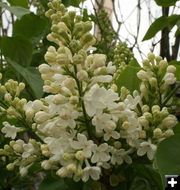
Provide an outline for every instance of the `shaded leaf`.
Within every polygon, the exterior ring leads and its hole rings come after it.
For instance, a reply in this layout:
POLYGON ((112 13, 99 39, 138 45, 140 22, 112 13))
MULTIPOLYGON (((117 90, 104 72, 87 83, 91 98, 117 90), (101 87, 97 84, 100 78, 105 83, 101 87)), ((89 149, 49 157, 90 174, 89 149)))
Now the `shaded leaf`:
POLYGON ((66 184, 64 183, 64 179, 60 178, 54 178, 49 175, 47 175, 42 182, 39 187, 38 190, 68 190, 66 184))
POLYGON ((137 72, 141 69, 140 67, 136 67, 127 65, 125 69, 121 72, 116 82, 116 84, 118 88, 118 92, 120 92, 121 87, 124 86, 129 90, 131 91, 129 92, 133 92, 134 90, 138 90, 140 85, 140 81, 137 76, 137 72))
POLYGON ((175 25, 180 18, 180 16, 178 15, 172 15, 168 17, 164 16, 162 16, 155 20, 151 25, 145 35, 142 41, 148 40, 153 37, 160 31, 166 27, 171 26, 171 27, 175 25))
POLYGON ((160 172, 164 175, 179 175, 180 173, 180 139, 180 135, 174 135, 163 141, 162 141, 158 147, 156 155, 157 166, 158 166, 160 172))
POLYGON ((43 79, 42 81, 41 76, 38 70, 36 69, 38 68, 32 67, 27 67, 25 68, 18 64, 14 61, 8 58, 6 59, 9 64, 22 76, 29 85, 31 88, 36 98, 41 98, 43 94, 43 79))
POLYGON ((2 53, 7 59, 7 57, 21 65, 26 66, 30 64, 32 57, 32 44, 25 38, 21 36, 11 37, 9 37, 5 36, 1 38, 1 47, 2 53))
POLYGON ((0 7, 4 8, 11 12, 13 14, 19 19, 26 14, 29 14, 31 12, 29 10, 22 7, 16 6, 8 6, 6 3, 0 2, 0 7))
POLYGON ((79 7, 79 4, 84 0, 62 0, 62 2, 66 7, 70 6, 79 7))
POLYGON ((18 6, 26 8, 28 8, 28 0, 7 0, 10 4, 12 6, 18 6))
POLYGON ((178 125, 177 123, 175 127, 173 127, 174 134, 175 133, 176 134, 180 134, 180 123, 178 123, 178 125))
POLYGON ((154 1, 158 4, 156 5, 168 7, 169 6, 175 5, 175 3, 179 0, 156 0, 154 1))
POLYGON ((38 43, 41 38, 45 36, 47 30, 46 29, 48 26, 49 22, 47 18, 38 16, 32 13, 30 14, 24 15, 20 20, 16 20, 16 21, 13 28, 13 34, 14 36, 19 35, 21 35, 31 40, 33 44, 38 43))

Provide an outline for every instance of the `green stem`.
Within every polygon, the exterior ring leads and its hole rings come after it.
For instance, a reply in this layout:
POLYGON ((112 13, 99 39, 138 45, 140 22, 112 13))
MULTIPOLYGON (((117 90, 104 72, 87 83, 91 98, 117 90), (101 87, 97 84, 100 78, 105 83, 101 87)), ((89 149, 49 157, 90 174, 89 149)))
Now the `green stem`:
POLYGON ((65 68, 66 71, 68 75, 69 75, 75 79, 78 89, 79 95, 79 101, 82 107, 83 114, 87 130, 89 138, 92 139, 93 137, 91 129, 91 125, 90 127, 89 122, 85 107, 84 102, 82 98, 83 98, 82 85, 82 83, 78 80, 76 76, 77 72, 77 68, 75 64, 74 66, 74 70, 75 74, 69 71, 68 67, 65 68))
POLYGON ((162 105, 163 108, 169 100, 178 89, 179 87, 180 89, 180 84, 179 84, 173 89, 175 90, 172 90, 166 98, 162 105))

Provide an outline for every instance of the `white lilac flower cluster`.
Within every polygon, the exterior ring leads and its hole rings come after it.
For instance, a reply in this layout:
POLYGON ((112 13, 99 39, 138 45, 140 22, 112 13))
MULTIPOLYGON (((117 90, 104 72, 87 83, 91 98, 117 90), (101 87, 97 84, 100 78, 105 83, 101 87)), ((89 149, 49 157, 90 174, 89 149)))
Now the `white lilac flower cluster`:
MULTIPOLYGON (((106 56, 102 54, 86 54, 89 49, 95 42, 94 37, 90 34, 91 24, 89 21, 83 22, 81 16, 75 14, 75 12, 69 12, 59 0, 54 0, 48 3, 50 9, 46 12, 46 16, 52 20, 52 32, 46 37, 57 45, 48 48, 45 58, 48 64, 43 64, 39 66, 39 70, 44 81, 44 92, 49 94, 44 99, 20 103, 22 104, 21 111, 17 111, 16 104, 12 103, 12 108, 18 113, 13 117, 19 117, 25 121, 34 133, 34 139, 29 139, 27 143, 22 140, 11 141, 9 145, 5 145, 4 149, 0 149, 0 155, 9 156, 13 162, 7 165, 7 169, 11 170, 16 166, 20 167, 20 172, 22 176, 26 175, 30 167, 36 162, 41 162, 42 169, 47 170, 54 170, 59 177, 71 177, 76 181, 81 180, 85 182, 90 178, 98 181, 103 174, 104 169, 111 169, 115 166, 133 163, 132 155, 141 156, 147 155, 149 160, 153 160, 159 142, 172 135, 173 135, 173 127, 176 123, 176 118, 169 113, 167 105, 170 105, 171 99, 167 100, 169 87, 172 84, 176 81, 174 74, 176 69, 172 66, 168 66, 166 61, 149 53, 148 60, 143 61, 143 70, 139 71, 137 75, 142 81, 140 91, 134 91, 133 95, 129 94, 127 89, 123 86, 120 96, 117 92, 117 86, 112 83, 112 78, 116 71, 116 67, 110 63, 106 63, 106 56)), ((5 122, 2 131, 8 137, 15 139, 18 128, 5 122)), ((3 88, 7 102, 13 102, 12 98, 9 92, 1 86, 1 93, 3 88)))

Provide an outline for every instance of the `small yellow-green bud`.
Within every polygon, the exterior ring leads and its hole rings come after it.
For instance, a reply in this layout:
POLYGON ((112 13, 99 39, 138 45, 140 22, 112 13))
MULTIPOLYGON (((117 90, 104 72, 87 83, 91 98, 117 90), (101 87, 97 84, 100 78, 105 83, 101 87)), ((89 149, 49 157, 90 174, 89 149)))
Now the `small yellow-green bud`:
POLYGON ((79 97, 77 96, 71 96, 69 99, 70 103, 73 104, 73 105, 78 103, 79 101, 79 97))
POLYGON ((145 118, 149 121, 153 120, 152 119, 152 114, 148 112, 146 112, 142 115, 146 117, 145 118))
POLYGON ((114 142, 114 146, 116 149, 120 149, 122 145, 121 142, 117 141, 114 142))
POLYGON ((76 170, 77 169, 75 164, 73 163, 70 164, 66 167, 69 172, 75 172, 76 170))
POLYGON ((83 81, 87 80, 88 78, 88 73, 84 70, 80 70, 79 72, 78 70, 77 76, 78 80, 83 81))
POLYGON ((150 61, 154 61, 155 57, 156 56, 152 53, 150 53, 148 54, 148 58, 150 61))
POLYGON ((67 98, 64 96, 60 94, 56 94, 55 96, 54 94, 53 100, 52 100, 54 104, 59 105, 59 104, 63 104, 67 102, 67 98))
POLYGON ((150 109, 148 105, 143 105, 142 108, 141 108, 143 113, 148 112, 150 109))
POLYGON ((139 137, 142 138, 146 138, 146 131, 145 130, 141 130, 140 132, 139 130, 139 137))
POLYGON ((14 170, 14 163, 9 163, 6 167, 8 171, 10 171, 14 170))
POLYGON ((163 135, 165 138, 166 136, 166 138, 174 135, 174 133, 172 129, 169 129, 166 131, 165 132, 163 135))
POLYGON ((160 107, 158 105, 154 105, 153 107, 152 105, 152 113, 156 112, 160 112, 160 107))
POLYGON ((125 121, 125 123, 124 121, 121 127, 121 128, 125 130, 129 129, 130 125, 131 124, 127 121, 125 121))
POLYGON ((154 128, 153 134, 155 138, 157 138, 161 137, 162 133, 162 130, 160 128, 156 128, 155 130, 154 128))
POLYGON ((77 151, 75 155, 76 159, 80 161, 84 160, 85 156, 84 158, 84 154, 83 151, 77 151))

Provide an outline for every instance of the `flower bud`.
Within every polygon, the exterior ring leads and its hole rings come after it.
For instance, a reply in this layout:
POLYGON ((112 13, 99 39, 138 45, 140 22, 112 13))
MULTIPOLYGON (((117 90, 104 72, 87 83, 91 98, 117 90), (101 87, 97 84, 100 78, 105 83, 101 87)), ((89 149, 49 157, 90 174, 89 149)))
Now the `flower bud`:
POLYGON ((167 68, 167 72, 170 73, 175 73, 176 71, 176 67, 172 65, 169 65, 167 68))
POLYGON ((153 107, 152 105, 152 112, 154 115, 154 112, 160 112, 160 107, 158 105, 154 105, 153 107))
POLYGON ((12 102, 12 97, 10 93, 6 93, 4 96, 5 101, 10 102, 8 103, 12 102))
POLYGON ((146 138, 146 131, 145 130, 141 130, 140 132, 139 130, 139 137, 142 138, 146 138))
POLYGON ((9 163, 6 167, 8 171, 10 171, 14 170, 14 163, 9 163))
POLYGON ((142 115, 146 117, 145 118, 149 121, 153 120, 152 119, 152 114, 148 112, 146 112, 142 115))
POLYGON ((125 123, 124 121, 121 127, 121 128, 125 130, 129 129, 130 125, 131 124, 127 121, 125 121, 125 123))
POLYGON ((74 79, 71 78, 67 78, 63 81, 62 86, 64 86, 70 90, 72 90, 70 91, 74 90, 76 83, 74 79))
POLYGON ((76 170, 76 165, 73 163, 70 164, 66 167, 69 172, 75 172, 76 170))
POLYGON ((162 130, 160 128, 156 128, 155 130, 154 128, 153 134, 155 138, 157 138, 161 137, 162 133, 162 130))
POLYGON ((48 74, 50 71, 50 66, 47 64, 41 64, 39 67, 39 72, 42 74, 48 74))
POLYGON ((165 138, 166 136, 166 138, 174 135, 174 133, 172 129, 168 129, 168 131, 167 129, 163 135, 165 138))
POLYGON ((157 79, 155 77, 151 77, 149 80, 149 82, 151 86, 151 87, 155 87, 156 89, 157 85, 157 79))
POLYGON ((78 80, 83 81, 87 80, 88 78, 88 73, 84 70, 80 70, 79 72, 78 70, 77 76, 78 80))
POLYGON ((117 92, 118 88, 116 84, 112 84, 111 87, 111 89, 115 92, 117 92))
POLYGON ((37 123, 42 123, 49 119, 50 117, 51 116, 47 113, 43 111, 40 111, 36 113, 34 119, 37 123))
POLYGON ((148 53, 148 55, 147 56, 150 61, 154 61, 155 57, 156 56, 152 53, 148 53))
POLYGON ((14 144, 13 147, 14 151, 18 153, 22 153, 24 151, 23 147, 18 144, 14 144))
POLYGON ((121 142, 117 141, 114 142, 114 146, 116 149, 120 149, 122 145, 121 142))
POLYGON ((176 123, 176 121, 174 117, 170 116, 169 116, 165 118, 164 118, 162 122, 163 127, 166 128, 173 127, 176 123))
POLYGON ((79 101, 79 97, 77 96, 72 96, 69 98, 69 102, 74 105, 78 103, 79 101))
POLYGON ((27 175, 28 171, 29 170, 25 167, 21 167, 23 168, 20 168, 20 174, 23 178, 24 177, 27 175))
POLYGON ((60 94, 56 94, 55 96, 54 94, 53 100, 52 100, 54 104, 58 105, 61 104, 65 104, 67 102, 67 98, 64 96, 60 94))
POLYGON ((46 170, 52 169, 51 168, 51 164, 47 161, 49 160, 45 160, 41 162, 41 167, 46 170))
POLYGON ((27 120, 31 120, 33 118, 34 114, 34 110, 32 109, 27 109, 25 113, 26 117, 27 120))
POLYGON ((160 71, 161 71, 166 68, 168 64, 167 61, 163 60, 162 59, 159 63, 159 67, 160 71))
POLYGON ((145 81, 147 81, 148 80, 148 76, 147 72, 143 71, 145 70, 140 70, 137 74, 137 76, 140 80, 145 81))
POLYGON ((149 122, 144 115, 140 117, 139 116, 138 120, 141 126, 145 126, 143 127, 147 128, 149 127, 149 122))
POLYGON ((84 155, 83 151, 77 151, 75 155, 76 159, 80 161, 83 161, 85 157, 84 156, 84 155))
POLYGON ((68 153, 64 153, 62 156, 65 161, 67 161, 71 160, 74 156, 73 154, 68 153))
POLYGON ((32 107, 35 112, 36 112, 42 109, 43 103, 39 100, 35 100, 34 102, 33 100, 32 107))
POLYGON ((142 108, 141 108, 143 113, 148 112, 150 109, 148 105, 143 105, 142 108))
POLYGON ((69 173, 65 167, 61 167, 56 173, 59 177, 63 178, 67 177, 68 173, 69 173))

